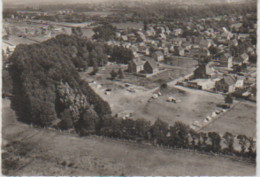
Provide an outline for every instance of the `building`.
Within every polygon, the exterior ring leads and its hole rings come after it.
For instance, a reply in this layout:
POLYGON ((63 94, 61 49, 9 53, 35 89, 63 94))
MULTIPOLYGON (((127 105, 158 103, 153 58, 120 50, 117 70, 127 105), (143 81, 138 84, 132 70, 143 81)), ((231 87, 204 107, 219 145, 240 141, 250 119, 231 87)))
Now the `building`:
POLYGON ((184 48, 175 46, 175 47, 174 51, 175 55, 180 56, 184 56, 185 52, 184 48))
POLYGON ((129 62, 128 67, 128 71, 132 73, 138 73, 144 69, 144 66, 142 61, 138 58, 136 59, 134 59, 129 62))
POLYGON ((155 60, 151 59, 147 59, 143 67, 145 72, 146 73, 150 74, 157 73, 159 71, 158 64, 155 60))
POLYGON ((195 69, 193 73, 194 77, 194 79, 202 79, 211 78, 211 76, 215 73, 213 68, 210 67, 209 64, 203 64, 199 65, 199 67, 195 69))
POLYGON ((232 54, 226 53, 225 52, 219 60, 219 66, 221 67, 225 67, 229 69, 231 69, 233 65, 233 57, 230 55, 232 54))
POLYGON ((249 62, 249 56, 245 53, 243 53, 240 57, 243 62, 244 63, 248 64, 249 62))
POLYGON ((154 60, 160 62, 158 61, 163 61, 164 59, 164 55, 161 51, 157 51, 153 53, 152 56, 154 60))
POLYGON ((239 32, 239 31, 243 24, 241 23, 236 23, 231 25, 231 30, 235 32, 239 32))
POLYGON ((211 44, 212 46, 212 40, 208 39, 202 39, 199 44, 200 47, 203 48, 208 48, 206 49, 210 48, 211 44))
POLYGON ((224 75, 223 78, 217 81, 216 80, 215 87, 216 91, 225 92, 226 94, 226 92, 230 93, 235 91, 236 78, 234 76, 230 75, 224 75))

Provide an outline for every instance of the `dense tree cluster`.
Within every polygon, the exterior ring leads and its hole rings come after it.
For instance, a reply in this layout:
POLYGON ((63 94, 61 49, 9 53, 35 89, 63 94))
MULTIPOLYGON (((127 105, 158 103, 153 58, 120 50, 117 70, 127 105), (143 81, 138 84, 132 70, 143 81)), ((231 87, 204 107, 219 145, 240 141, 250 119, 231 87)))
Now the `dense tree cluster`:
POLYGON ((105 23, 103 25, 95 27, 93 30, 95 34, 93 35, 93 39, 96 39, 106 41, 114 39, 116 35, 116 27, 112 26, 111 24, 105 23))
MULTIPOLYGON (((99 119, 100 119, 107 114, 112 114, 109 105, 96 94, 85 81, 81 80, 76 69, 77 66, 76 61, 85 62, 91 64, 90 59, 87 57, 89 52, 95 51, 98 45, 85 40, 81 39, 76 36, 71 36, 61 35, 40 44, 26 45, 21 45, 17 46, 13 54, 9 59, 10 63, 9 72, 13 82, 13 91, 12 106, 16 112, 20 120, 42 126, 50 126, 60 118, 61 119, 65 118, 63 126, 67 124, 72 120, 74 125, 81 120, 81 116, 82 118, 91 107, 99 119)), ((100 62, 96 56, 95 61, 100 62)))
POLYGON ((131 49, 121 46, 114 46, 113 49, 111 56, 111 61, 123 64, 128 64, 130 60, 131 61, 134 57, 133 52, 131 49))
POLYGON ((169 6, 169 2, 162 2, 158 3, 159 2, 155 3, 148 4, 130 9, 129 10, 133 12, 133 19, 140 21, 147 20, 151 23, 162 21, 165 21, 175 19, 183 19, 193 17, 193 18, 197 18, 214 17, 220 15, 244 15, 249 12, 256 12, 256 3, 251 3, 240 5, 242 4, 211 4, 203 6, 195 6, 197 5, 185 7, 187 6, 169 6), (142 9, 146 9, 145 11, 142 9))

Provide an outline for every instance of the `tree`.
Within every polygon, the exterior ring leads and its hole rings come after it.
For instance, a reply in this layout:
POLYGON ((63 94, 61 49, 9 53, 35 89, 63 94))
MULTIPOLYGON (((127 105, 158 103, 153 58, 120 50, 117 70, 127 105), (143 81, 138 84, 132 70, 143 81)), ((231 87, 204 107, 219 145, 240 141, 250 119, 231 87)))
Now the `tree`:
POLYGON ((134 57, 133 52, 131 49, 126 48, 122 46, 115 46, 114 45, 113 50, 111 57, 112 61, 114 61, 121 64, 128 64, 130 60, 131 61, 134 57))
POLYGON ((148 22, 146 18, 143 23, 144 27, 143 26, 144 31, 147 31, 147 28, 148 22))
POLYGON ((135 121, 136 135, 136 136, 141 138, 144 139, 148 139, 148 133, 151 127, 151 122, 144 119, 138 119, 135 121))
POLYGON ((233 103, 233 99, 231 95, 232 94, 227 94, 229 95, 226 95, 225 99, 225 103, 232 104, 233 103))
POLYGON ((247 139, 248 139, 246 135, 238 135, 237 138, 239 141, 239 143, 241 147, 241 152, 240 150, 241 155, 244 155, 246 148, 247 143, 247 139))
POLYGON ((80 134, 81 135, 86 136, 84 135, 94 134, 96 131, 96 123, 97 123, 99 118, 98 117, 97 113, 95 112, 93 107, 90 107, 90 108, 83 113, 82 113, 80 118, 76 125, 78 130, 80 134))
POLYGON ((116 27, 112 26, 111 24, 105 23, 101 26, 98 26, 94 28, 93 29, 94 33, 95 33, 92 38, 95 39, 103 40, 106 41, 114 39, 116 35, 116 27))
POLYGON ((125 75, 124 77, 124 73, 121 68, 119 68, 118 73, 118 75, 120 79, 124 79, 125 75))
POLYGON ((185 124, 179 121, 176 121, 173 127, 171 125, 170 130, 170 135, 171 145, 174 146, 183 148, 187 148, 188 146, 188 141, 189 127, 185 124))
POLYGON ((251 138, 248 138, 249 143, 248 152, 249 157, 254 158, 255 160, 256 154, 256 148, 255 143, 253 139, 254 138, 249 137, 251 138))
POLYGON ((155 141, 153 142, 160 145, 161 144, 166 144, 167 142, 167 137, 166 137, 169 131, 168 128, 169 127, 168 123, 167 123, 163 121, 158 118, 154 123, 152 127, 151 128, 151 133, 152 139, 155 141))
POLYGON ((229 153, 232 153, 234 148, 233 149, 234 137, 231 133, 227 132, 226 132, 223 137, 224 139, 224 143, 227 145, 229 153))
POLYGON ((189 133, 192 139, 192 148, 196 148, 196 145, 197 145, 198 145, 199 141, 199 132, 198 134, 195 130, 191 129, 190 128, 189 133), (196 139, 197 140, 197 144, 196 143, 196 139))
POLYGON ((209 132, 208 135, 209 139, 210 137, 211 145, 211 150, 214 152, 220 152, 221 148, 220 144, 221 140, 221 138, 219 134, 215 132, 209 132))
POLYGON ((93 71, 89 74, 91 75, 95 75, 98 71, 99 70, 97 65, 96 61, 91 60, 94 62, 92 62, 93 64, 93 71))
POLYGON ((73 127, 73 122, 71 116, 70 110, 69 109, 65 109, 64 112, 61 113, 61 117, 62 119, 58 126, 59 126, 60 129, 65 130, 69 129, 73 127))
POLYGON ((79 36, 80 38, 83 34, 83 33, 80 27, 72 27, 72 35, 79 36))
POLYGON ((117 72, 114 71, 116 70, 112 70, 110 73, 112 80, 114 80, 117 76, 117 72))

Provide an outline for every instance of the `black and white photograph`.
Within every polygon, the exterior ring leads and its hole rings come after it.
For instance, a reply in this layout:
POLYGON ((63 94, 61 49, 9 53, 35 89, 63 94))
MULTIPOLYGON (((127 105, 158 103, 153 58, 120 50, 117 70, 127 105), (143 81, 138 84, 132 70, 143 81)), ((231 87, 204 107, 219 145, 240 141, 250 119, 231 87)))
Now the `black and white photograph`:
POLYGON ((2 73, 1 166, 2 175, 9 176, 191 176, 256 176, 257 124, 257 0, 2 0, 2 36, 1 40, 2 52, 2 73))

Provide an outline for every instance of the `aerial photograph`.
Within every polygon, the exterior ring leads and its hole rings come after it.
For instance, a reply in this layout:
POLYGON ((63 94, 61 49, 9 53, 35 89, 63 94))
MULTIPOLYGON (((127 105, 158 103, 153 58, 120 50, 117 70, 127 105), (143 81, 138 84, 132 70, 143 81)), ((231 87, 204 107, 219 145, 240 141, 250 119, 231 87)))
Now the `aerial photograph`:
POLYGON ((202 175, 213 176, 256 176, 256 135, 257 49, 257 0, 3 0, 2 5, 2 138, 1 152, 2 174, 8 176, 141 176, 198 176, 202 175))

